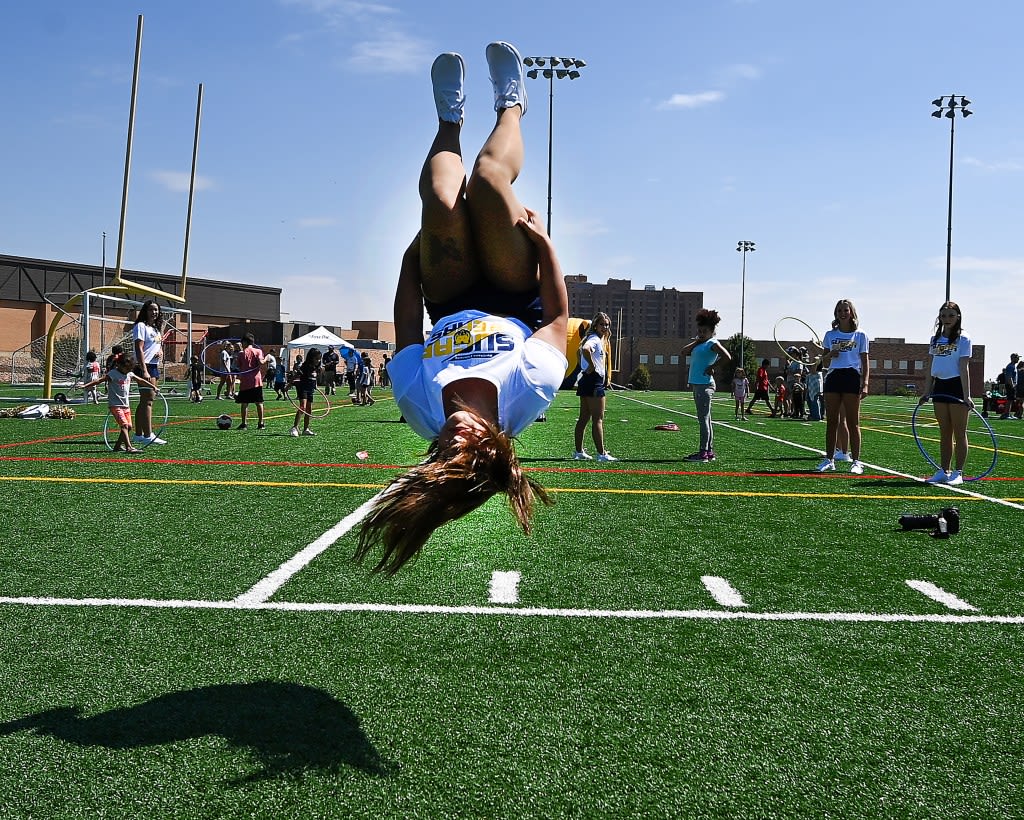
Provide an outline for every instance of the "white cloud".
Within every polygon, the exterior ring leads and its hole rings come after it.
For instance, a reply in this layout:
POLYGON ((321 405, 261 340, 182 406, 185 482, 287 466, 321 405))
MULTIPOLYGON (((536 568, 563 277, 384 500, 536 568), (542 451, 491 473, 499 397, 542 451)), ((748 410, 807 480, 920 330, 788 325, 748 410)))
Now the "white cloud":
MULTIPOLYGON (((149 177, 154 180, 168 190, 176 193, 189 191, 190 174, 182 172, 157 170, 149 173, 149 177)), ((195 179, 195 191, 214 189, 215 185, 211 179, 198 175, 195 179)))
POLYGON ((963 163, 986 171, 997 172, 1016 172, 1024 170, 1024 162, 1017 160, 1006 160, 991 162, 986 162, 974 157, 964 157, 963 163))
POLYGON ((725 93, 716 90, 714 91, 707 91, 694 94, 674 94, 669 99, 662 102, 656 107, 660 110, 675 109, 692 109, 719 102, 725 98, 725 93))
POLYGON ((726 67, 721 73, 723 83, 730 83, 736 81, 751 81, 760 79, 762 75, 761 69, 754 65, 742 63, 738 63, 726 67))
POLYGON ((350 55, 346 61, 347 66, 358 71, 371 71, 375 73, 410 73, 418 71, 431 60, 431 54, 427 42, 398 31, 379 31, 376 36, 354 44, 350 55))

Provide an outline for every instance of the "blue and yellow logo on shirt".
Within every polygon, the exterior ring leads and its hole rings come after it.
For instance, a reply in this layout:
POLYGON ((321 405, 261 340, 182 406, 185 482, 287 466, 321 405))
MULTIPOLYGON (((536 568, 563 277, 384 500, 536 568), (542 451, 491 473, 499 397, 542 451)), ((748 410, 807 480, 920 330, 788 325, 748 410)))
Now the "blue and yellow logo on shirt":
POLYGON ((451 361, 458 361, 468 359, 489 359, 500 353, 515 350, 515 338, 505 332, 506 326, 486 319, 474 319, 467 323, 455 323, 435 328, 425 345, 423 359, 440 358, 447 358, 451 361))

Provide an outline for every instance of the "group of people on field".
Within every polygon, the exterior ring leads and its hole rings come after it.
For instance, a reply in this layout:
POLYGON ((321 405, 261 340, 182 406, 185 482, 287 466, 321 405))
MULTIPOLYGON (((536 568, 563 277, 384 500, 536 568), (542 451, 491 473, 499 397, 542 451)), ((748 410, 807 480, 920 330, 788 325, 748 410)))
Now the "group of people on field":
MULTIPOLYGON (((468 175, 460 142, 465 106, 465 61, 453 51, 437 56, 430 70, 438 127, 419 174, 420 228, 403 255, 394 300, 396 352, 387 369, 399 410, 411 429, 430 443, 425 460, 396 478, 371 501, 359 531, 356 559, 375 555, 375 571, 394 573, 417 555, 435 529, 480 507, 495 494, 503 494, 518 524, 529 533, 535 503, 551 503, 548 493, 520 466, 513 438, 546 413, 567 370, 568 295, 555 248, 539 215, 519 202, 512 187, 522 167, 524 154, 521 121, 528 108, 521 54, 508 42, 491 42, 484 51, 494 93, 495 122, 468 175), (433 327, 424 338, 424 314, 433 327)), ((860 402, 869 392, 868 342, 851 301, 836 302, 832 326, 819 347, 826 423, 826 456, 816 470, 833 471, 839 445, 850 452, 851 472, 861 474, 860 402)), ((942 469, 929 481, 959 484, 967 449, 965 430, 971 390, 966 365, 972 352, 969 338, 961 331, 959 307, 949 301, 940 308, 931 345, 932 366, 923 402, 933 397, 942 439, 942 469)), ((603 422, 607 369, 603 344, 610 329, 607 314, 599 313, 581 345, 580 411, 575 430, 575 458, 589 459, 582 440, 589 424, 598 460, 617 461, 605 448, 603 422)), ((689 379, 697 411, 701 447, 687 461, 715 460, 712 408, 715 363, 731 356, 714 335, 721 316, 706 308, 697 314, 697 336, 681 351, 690 356, 689 379)), ((329 378, 319 350, 312 349, 293 375, 300 403, 291 435, 310 434, 308 408, 320 378, 329 378)), ((108 369, 107 379, 139 380, 141 393, 151 395, 156 385, 145 376, 150 365, 144 333, 134 361, 125 354, 108 369)), ((244 428, 247 403, 256 397, 243 381, 238 392, 244 428)), ((139 433, 150 433, 151 422, 140 402, 139 433)), ((769 395, 758 376, 753 402, 769 395)), ((249 354, 263 362, 259 349, 249 354)))

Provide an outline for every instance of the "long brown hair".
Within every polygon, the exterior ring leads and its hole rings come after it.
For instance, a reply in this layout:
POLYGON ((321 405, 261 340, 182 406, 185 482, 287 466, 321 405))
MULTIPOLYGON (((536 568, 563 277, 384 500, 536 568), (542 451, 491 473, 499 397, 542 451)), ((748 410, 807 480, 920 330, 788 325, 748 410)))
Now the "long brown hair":
POLYGON ((495 424, 477 416, 477 420, 488 430, 478 437, 455 441, 443 451, 438 450, 436 440, 431 446, 427 460, 394 480, 378 499, 363 522, 354 559, 361 562, 379 545, 383 547, 383 555, 372 571, 393 575, 407 562, 417 556, 434 530, 475 510, 498 492, 505 492, 512 513, 525 533, 529 534, 535 498, 547 505, 554 503, 542 486, 525 474, 516 456, 512 439, 495 424))

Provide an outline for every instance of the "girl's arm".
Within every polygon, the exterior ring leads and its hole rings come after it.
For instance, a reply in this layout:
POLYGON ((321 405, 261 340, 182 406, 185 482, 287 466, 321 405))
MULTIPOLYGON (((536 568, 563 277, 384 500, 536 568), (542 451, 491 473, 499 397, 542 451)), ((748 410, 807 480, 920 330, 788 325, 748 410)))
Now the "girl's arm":
POLYGON ((970 376, 969 369, 970 357, 966 356, 962 356, 959 360, 959 369, 961 381, 963 389, 965 402, 969 409, 973 409, 975 405, 971 396, 970 376))
POLYGON ((419 254, 420 250, 420 235, 418 233, 403 255, 394 303, 394 321, 396 336, 396 353, 409 346, 423 343, 424 339, 423 329, 424 311, 419 254))
POLYGON ((860 354, 861 362, 862 382, 861 395, 863 397, 868 396, 869 388, 870 364, 868 354, 869 353, 863 352, 860 354))
POLYGON ((933 377, 931 372, 931 368, 929 368, 924 385, 923 391, 921 396, 919 399, 919 404, 922 404, 926 402, 930 396, 933 388, 933 377))

